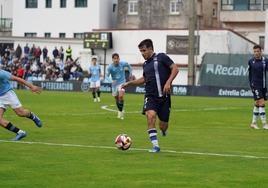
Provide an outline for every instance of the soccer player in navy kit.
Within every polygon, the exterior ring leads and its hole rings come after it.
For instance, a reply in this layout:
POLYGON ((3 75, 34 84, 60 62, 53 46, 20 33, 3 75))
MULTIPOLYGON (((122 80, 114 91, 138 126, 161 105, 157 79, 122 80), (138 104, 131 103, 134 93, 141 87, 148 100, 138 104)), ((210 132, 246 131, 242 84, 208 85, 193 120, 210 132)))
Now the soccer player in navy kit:
POLYGON ((256 129, 260 129, 257 125, 257 117, 260 116, 261 121, 263 125, 263 129, 268 129, 268 126, 266 120, 265 105, 265 101, 267 98, 266 76, 266 72, 268 67, 268 60, 264 57, 262 55, 262 50, 261 46, 257 45, 253 46, 254 56, 248 61, 249 81, 250 86, 252 90, 255 102, 255 105, 253 109, 253 115, 252 122, 250 126, 251 128, 256 129))
POLYGON ((23 138, 27 135, 26 132, 18 128, 17 127, 7 120, 3 118, 4 112, 6 111, 7 107, 11 107, 16 114, 21 117, 26 117, 30 119, 35 123, 38 128, 42 127, 42 123, 40 119, 33 113, 26 109, 22 107, 22 105, 19 100, 17 96, 11 87, 11 85, 9 81, 15 81, 28 87, 32 92, 36 93, 40 93, 42 89, 39 87, 27 82, 23 79, 13 75, 10 73, 4 70, 0 69, 0 125, 10 131, 16 133, 16 137, 12 140, 17 141, 23 138))
POLYGON ((170 95, 172 82, 178 73, 178 69, 174 62, 164 53, 154 53, 153 43, 151 39, 146 39, 141 41, 138 47, 142 55, 146 61, 144 62, 143 67, 143 76, 139 79, 127 82, 121 86, 124 88, 130 85, 138 85, 145 84, 145 94, 144 105, 143 109, 145 114, 146 114, 148 127, 148 132, 153 148, 148 152, 159 152, 160 148, 158 143, 156 125, 156 115, 159 119, 159 127, 161 131, 163 136, 165 136, 167 131, 170 112, 171 102, 170 95))

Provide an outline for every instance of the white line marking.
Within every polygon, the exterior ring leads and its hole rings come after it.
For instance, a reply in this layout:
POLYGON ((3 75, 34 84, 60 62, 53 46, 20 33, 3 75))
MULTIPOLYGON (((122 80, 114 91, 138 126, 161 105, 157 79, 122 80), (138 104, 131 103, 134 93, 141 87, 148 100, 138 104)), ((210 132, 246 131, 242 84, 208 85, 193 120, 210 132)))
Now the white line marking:
MULTIPOLYGON (((100 109, 106 110, 106 112, 96 112, 72 113, 59 112, 49 113, 38 113, 38 115, 47 116, 78 116, 84 117, 82 116, 99 115, 104 115, 116 112, 118 111, 109 107, 112 107, 116 105, 104 105, 100 107, 102 108, 100 109)), ((201 111, 217 111, 222 110, 220 111, 229 110, 235 110, 240 109, 242 108, 238 108, 230 107, 232 108, 223 107, 221 108, 203 108, 185 109, 172 109, 172 111, 179 112, 184 112, 201 111)), ((128 111, 124 113, 131 114, 139 114, 141 113, 141 109, 140 111, 128 111)), ((12 114, 8 114, 5 116, 10 117, 15 117, 18 115, 12 114)))
MULTIPOLYGON (((173 153, 177 154, 194 155, 208 156, 227 157, 241 158, 254 159, 268 159, 268 156, 262 156, 246 155, 228 154, 212 153, 200 152, 184 151, 166 150, 161 150, 161 153, 173 153)), ((115 149, 116 151, 116 147, 106 146, 98 146, 90 145, 72 144, 61 144, 57 143, 39 142, 20 141, 12 141, 4 140, 0 140, 0 143, 9 143, 20 144, 39 145, 57 146, 64 147, 69 147, 88 148, 107 149, 115 149)), ((136 148, 130 148, 130 150, 137 151, 148 151, 148 149, 136 148)))
MULTIPOLYGON (((184 112, 201 111, 218 111, 235 110, 240 109, 242 108, 230 107, 208 107, 206 108, 200 108, 184 109, 171 109, 171 111, 180 112, 184 112)), ((118 111, 109 107, 113 106, 115 105, 104 105, 100 107, 102 108, 101 109, 112 112, 116 112, 118 111)), ((127 113, 141 113, 141 111, 130 111, 128 112, 124 112, 127 113)))

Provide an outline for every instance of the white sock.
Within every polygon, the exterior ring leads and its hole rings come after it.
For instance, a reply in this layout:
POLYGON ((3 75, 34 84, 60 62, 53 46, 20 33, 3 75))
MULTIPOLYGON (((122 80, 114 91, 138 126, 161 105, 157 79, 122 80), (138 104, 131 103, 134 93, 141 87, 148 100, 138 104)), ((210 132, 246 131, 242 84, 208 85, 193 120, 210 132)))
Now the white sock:
POLYGON ((252 124, 256 124, 258 116, 259 116, 259 106, 254 106, 253 111, 252 124))
POLYGON ((157 132, 156 128, 151 128, 153 129, 149 129, 148 132, 151 142, 153 145, 154 146, 159 147, 157 136, 157 132))
POLYGON ((266 125, 266 119, 265 106, 260 106, 259 108, 259 112, 262 124, 265 125, 266 125))

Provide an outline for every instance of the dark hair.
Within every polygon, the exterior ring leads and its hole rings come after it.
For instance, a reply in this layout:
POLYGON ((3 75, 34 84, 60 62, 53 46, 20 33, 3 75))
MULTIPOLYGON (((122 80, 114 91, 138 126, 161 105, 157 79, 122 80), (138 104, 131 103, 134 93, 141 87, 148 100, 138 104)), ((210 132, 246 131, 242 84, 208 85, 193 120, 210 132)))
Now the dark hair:
POLYGON ((254 45, 253 49, 258 49, 262 50, 262 47, 259 45, 254 45))
POLYGON ((138 44, 138 48, 147 47, 145 48, 150 48, 154 49, 152 40, 150 39, 146 39, 142 41, 141 41, 139 45, 138 44))
POLYGON ((119 54, 117 53, 113 53, 112 56, 113 59, 116 55, 119 59, 119 54))

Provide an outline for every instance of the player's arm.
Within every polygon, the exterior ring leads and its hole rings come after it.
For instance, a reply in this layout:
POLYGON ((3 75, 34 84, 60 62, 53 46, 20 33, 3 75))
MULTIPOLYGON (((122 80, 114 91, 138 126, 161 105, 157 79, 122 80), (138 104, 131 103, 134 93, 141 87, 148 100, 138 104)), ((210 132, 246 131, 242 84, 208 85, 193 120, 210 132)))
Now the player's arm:
POLYGON ((88 77, 91 78, 92 74, 91 75, 91 71, 89 67, 88 73, 88 77))
POLYGON ((126 82, 127 83, 122 84, 122 88, 125 88, 129 86, 130 85, 141 85, 145 83, 145 80, 143 76, 138 79, 126 82))
POLYGON ((21 84, 22 84, 28 87, 32 92, 36 93, 40 94, 38 93, 41 93, 42 90, 43 89, 30 83, 19 77, 12 75, 11 76, 10 80, 18 82, 21 84))
POLYGON ((111 73, 110 70, 110 66, 108 66, 106 74, 106 77, 109 78, 111 73))
POLYGON ((128 68, 129 72, 129 76, 133 75, 132 74, 132 68, 130 64, 128 62, 126 65, 128 68))
POLYGON ((178 73, 179 72, 178 69, 177 65, 174 63, 170 65, 171 73, 168 79, 165 84, 163 89, 164 93, 170 93, 171 91, 171 85, 173 80, 174 80, 178 73))

